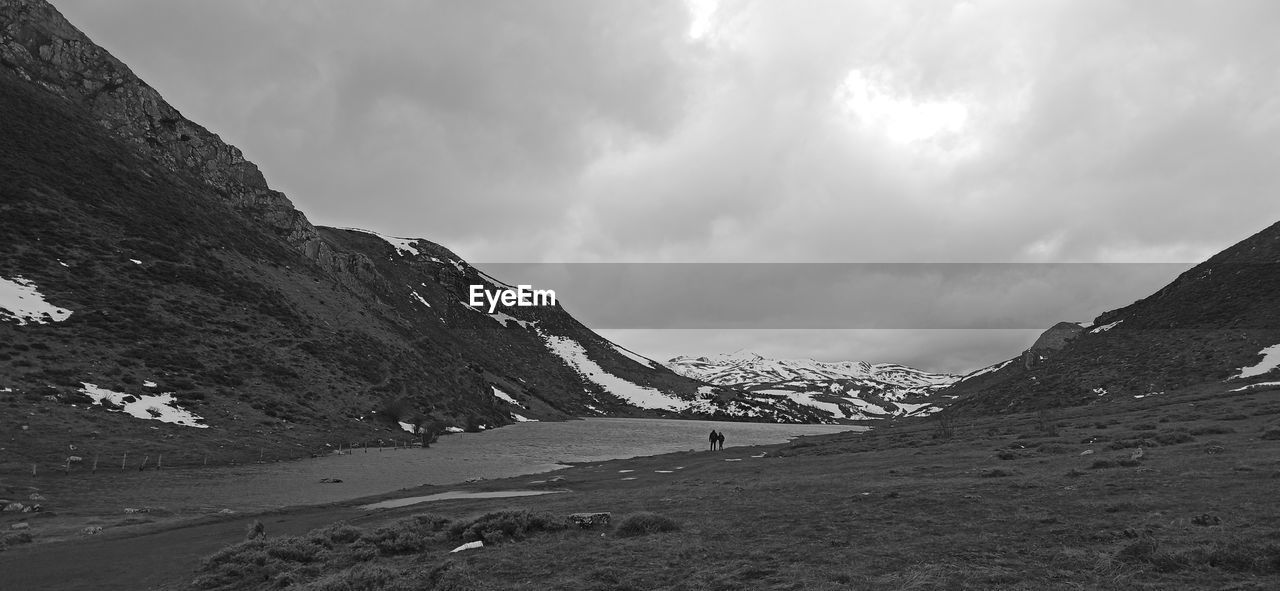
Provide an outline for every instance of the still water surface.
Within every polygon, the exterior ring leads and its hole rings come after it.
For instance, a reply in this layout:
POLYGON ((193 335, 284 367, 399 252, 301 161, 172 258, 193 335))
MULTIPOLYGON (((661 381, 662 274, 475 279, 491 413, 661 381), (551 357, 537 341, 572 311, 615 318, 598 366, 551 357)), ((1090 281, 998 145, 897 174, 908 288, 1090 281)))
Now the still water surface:
POLYGON ((428 449, 370 450, 299 461, 171 473, 152 481, 138 502, 188 511, 205 511, 221 509, 252 510, 341 501, 428 484, 452 484, 474 479, 493 479, 555 470, 568 462, 591 462, 708 448, 707 436, 712 429, 726 433, 726 454, 731 447, 785 442, 794 437, 864 429, 860 427, 829 425, 793 425, 652 419, 588 419, 564 422, 521 423, 482 433, 462 433, 445 436, 428 449), (321 479, 341 479, 342 483, 320 483, 321 479))

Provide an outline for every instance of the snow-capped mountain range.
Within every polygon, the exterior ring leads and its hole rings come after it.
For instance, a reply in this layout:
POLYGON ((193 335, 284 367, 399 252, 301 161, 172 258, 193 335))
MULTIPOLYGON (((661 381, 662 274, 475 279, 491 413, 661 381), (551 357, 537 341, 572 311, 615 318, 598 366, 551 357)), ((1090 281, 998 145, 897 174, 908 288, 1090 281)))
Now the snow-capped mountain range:
POLYGON ((784 399, 817 409, 835 420, 863 420, 927 414, 939 410, 948 399, 937 396, 935 392, 961 379, 957 375, 933 373, 896 364, 873 364, 860 361, 824 362, 811 359, 772 359, 747 351, 701 357, 681 356, 667 361, 666 366, 676 373, 717 385, 745 390, 755 395, 784 399))

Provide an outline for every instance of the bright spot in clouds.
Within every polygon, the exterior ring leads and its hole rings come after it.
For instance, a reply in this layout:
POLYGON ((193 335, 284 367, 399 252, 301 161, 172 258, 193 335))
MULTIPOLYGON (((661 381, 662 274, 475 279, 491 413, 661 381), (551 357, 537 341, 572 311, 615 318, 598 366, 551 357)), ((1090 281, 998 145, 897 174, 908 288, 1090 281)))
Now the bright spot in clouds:
POLYGON ((704 38, 711 32, 713 20, 719 4, 719 0, 686 0, 686 5, 690 14, 690 21, 687 34, 692 40, 700 40, 704 38))
POLYGON ((910 93, 896 89, 891 74, 884 69, 873 68, 869 73, 861 69, 852 69, 835 92, 835 100, 845 113, 855 118, 864 125, 878 129, 891 140, 897 143, 909 143, 933 138, 943 134, 958 134, 964 130, 969 116, 968 109, 963 103, 953 100, 916 100, 910 93))

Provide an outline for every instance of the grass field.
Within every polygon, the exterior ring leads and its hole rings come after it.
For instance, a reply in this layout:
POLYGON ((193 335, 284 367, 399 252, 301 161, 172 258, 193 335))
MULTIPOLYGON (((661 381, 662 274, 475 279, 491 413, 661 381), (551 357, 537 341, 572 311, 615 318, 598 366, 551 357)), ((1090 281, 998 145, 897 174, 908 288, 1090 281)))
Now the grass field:
POLYGON ((538 484, 529 476, 469 485, 471 489, 566 488, 570 493, 505 499, 450 500, 373 513, 333 511, 349 521, 303 533, 285 520, 262 516, 266 535, 208 554, 168 589, 1015 589, 1280 589, 1280 391, 1229 392, 1216 385, 1111 405, 970 421, 919 421, 883 427, 868 435, 842 434, 800 440, 784 446, 684 453, 579 466, 555 473, 563 479, 538 484), (610 511, 611 525, 586 529, 566 526, 567 514, 610 511), (486 546, 451 554, 449 550, 478 539, 486 546))
POLYGON ((751 450, 676 455, 579 467, 565 473, 570 494, 483 502, 453 502, 416 508, 416 514, 358 528, 339 524, 303 536, 267 537, 232 546, 206 558, 192 585, 206 589, 278 588, 325 589, 806 589, 1181 588, 1280 589, 1280 396, 1274 391, 1230 395, 1195 389, 1159 402, 1133 402, 1116 415, 1081 409, 945 425, 933 421, 887 428, 868 436, 846 434, 806 440, 773 449, 763 457, 751 450), (614 521, 608 528, 566 528, 563 516, 580 511, 610 511, 614 521), (486 547, 452 554, 450 549, 480 538, 486 547))

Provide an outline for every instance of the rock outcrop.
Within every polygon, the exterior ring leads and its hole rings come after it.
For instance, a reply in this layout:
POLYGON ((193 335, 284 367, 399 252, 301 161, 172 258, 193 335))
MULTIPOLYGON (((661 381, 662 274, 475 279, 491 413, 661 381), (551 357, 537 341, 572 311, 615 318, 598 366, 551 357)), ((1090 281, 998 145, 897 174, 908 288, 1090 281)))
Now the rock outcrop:
POLYGON ((313 258, 319 258, 327 250, 318 237, 315 228, 284 194, 270 189, 258 167, 245 159, 240 150, 222 141, 218 135, 184 117, 129 68, 85 36, 45 0, 0 0, 0 64, 9 67, 23 78, 64 99, 85 105, 100 125, 172 170, 187 172, 212 187, 234 209, 262 223, 313 258))

